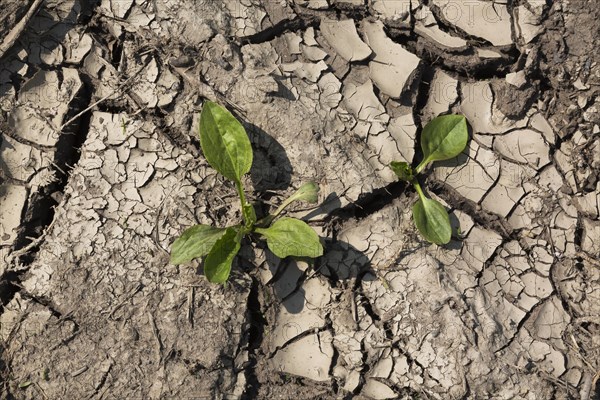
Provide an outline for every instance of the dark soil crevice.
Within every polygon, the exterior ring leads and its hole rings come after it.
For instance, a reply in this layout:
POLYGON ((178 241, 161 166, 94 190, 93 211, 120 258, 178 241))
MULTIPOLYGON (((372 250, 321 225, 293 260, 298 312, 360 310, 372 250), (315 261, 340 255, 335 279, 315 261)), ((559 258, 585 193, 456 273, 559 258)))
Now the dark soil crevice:
POLYGON ((33 302, 42 306, 50 311, 53 317, 59 319, 63 318, 63 314, 53 303, 50 299, 42 297, 35 296, 31 294, 22 288, 21 288, 20 292, 22 295, 22 297, 30 300, 33 302))
POLYGON ((454 33, 466 40, 472 43, 479 44, 485 46, 490 46, 493 44, 486 40, 469 34, 463 30, 458 27, 452 25, 448 23, 444 17, 444 13, 439 7, 432 3, 426 0, 424 4, 428 5, 435 18, 436 21, 441 30, 449 34, 454 33))
MULTIPOLYGON (((39 192, 32 194, 20 231, 13 247, 15 251, 24 248, 33 240, 41 236, 45 227, 51 223, 54 217, 54 209, 60 202, 70 174, 70 170, 76 165, 80 157, 80 149, 88 135, 91 114, 91 110, 64 128, 57 143, 52 169, 56 177, 56 181, 42 188, 39 192)), ((87 107, 91 101, 92 87, 88 77, 81 75, 83 88, 79 96, 75 99, 74 103, 65 117, 67 121, 87 107)), ((20 260, 26 264, 31 262, 36 252, 30 252, 20 260)))
POLYGON ((391 204, 395 200, 401 197, 405 192, 407 188, 407 184, 401 181, 397 181, 391 183, 384 187, 376 189, 369 193, 362 194, 356 201, 334 211, 325 218, 325 223, 336 224, 345 222, 352 219, 361 220, 383 209, 391 204))
MULTIPOLYGON (((56 177, 56 181, 42 188, 37 192, 32 194, 25 208, 20 231, 11 250, 15 252, 25 248, 43 235, 45 229, 52 223, 55 213, 55 207, 60 203, 72 169, 77 163, 80 157, 80 149, 88 135, 91 112, 87 112, 64 128, 56 146, 55 156, 53 162, 52 169, 56 177)), ((20 272, 14 272, 10 271, 0 278, 0 298, 2 302, 0 311, 11 301, 17 292, 21 291, 21 277, 35 257, 39 248, 39 244, 36 245, 16 260, 20 265, 20 272)), ((82 75, 83 88, 64 119, 68 120, 85 108, 91 101, 92 86, 88 77, 82 75)))
POLYGON ((330 330, 326 323, 324 326, 305 331, 291 338, 281 345, 276 347, 266 358, 271 359, 280 351, 284 349, 294 343, 306 337, 323 332, 330 330))
POLYGON ((4 275, 0 281, 0 307, 4 310, 4 306, 8 304, 12 299, 17 292, 21 289, 20 284, 21 281, 19 273, 12 271, 7 271, 4 275))
POLYGON ((241 43, 259 44, 262 43, 269 42, 287 32, 291 32, 305 29, 311 26, 316 26, 316 18, 306 18, 306 20, 302 18, 296 18, 294 19, 285 19, 274 25, 255 34, 240 38, 241 43))
POLYGON ((247 386, 242 399, 248 400, 256 398, 261 387, 261 383, 256 372, 257 365, 262 352, 262 345, 264 337, 264 333, 267 322, 263 314, 260 299, 260 295, 261 285, 257 278, 252 278, 252 284, 248 299, 248 319, 250 324, 248 336, 248 343, 249 363, 246 369, 247 386))
POLYGON ((413 119, 417 128, 415 136, 415 147, 414 145, 415 154, 412 161, 412 166, 414 169, 423 158, 423 152, 420 144, 422 131, 427 121, 422 121, 421 115, 430 97, 430 90, 432 90, 432 84, 435 74, 435 69, 428 64, 426 64, 421 67, 422 72, 415 101, 415 106, 413 109, 413 119))
MULTIPOLYGON (((340 224, 351 219, 361 220, 391 205, 395 201, 407 193, 407 189, 412 190, 409 184, 403 181, 398 180, 389 184, 384 187, 378 188, 368 193, 362 194, 356 201, 334 211, 326 219, 326 223, 340 224)), ((422 128, 422 124, 420 115, 428 100, 429 96, 429 92, 434 73, 434 69, 427 66, 421 66, 418 77, 413 81, 416 91, 416 95, 412 95, 410 102, 415 104, 413 108, 413 118, 417 127, 415 146, 415 156, 413 159, 413 166, 416 166, 416 160, 422 158, 422 153, 419 145, 420 135, 422 128)))

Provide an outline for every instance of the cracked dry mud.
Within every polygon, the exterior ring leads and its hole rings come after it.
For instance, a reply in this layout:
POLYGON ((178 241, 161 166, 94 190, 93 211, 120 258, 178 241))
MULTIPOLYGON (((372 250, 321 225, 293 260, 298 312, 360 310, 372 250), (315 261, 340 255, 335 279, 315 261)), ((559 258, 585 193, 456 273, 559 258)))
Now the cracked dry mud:
MULTIPOLYGON (((600 399, 600 205, 599 30, 600 8, 591 0, 480 0, 154 0, 46 0, 0 61, 0 342, 2 399, 343 399, 600 399), (261 213, 304 182, 312 179, 322 186, 319 207, 293 209, 293 214, 310 222, 325 240, 325 254, 313 264, 275 257, 262 245, 246 245, 236 261, 229 285, 208 285, 197 262, 178 267, 168 264, 170 244, 183 229, 200 222, 224 226, 240 219, 234 187, 208 166, 197 143, 197 117, 205 98, 225 104, 245 122, 256 157, 246 182, 261 213), (420 161, 419 137, 425 122, 448 111, 466 114, 472 128, 469 146, 457 159, 438 164, 424 175, 429 194, 447 206, 458 234, 448 246, 429 245, 415 232, 409 210, 417 195, 394 177, 387 165, 392 160, 420 161)), ((2 0, 0 11, 2 37, 9 35, 34 1, 2 0)))

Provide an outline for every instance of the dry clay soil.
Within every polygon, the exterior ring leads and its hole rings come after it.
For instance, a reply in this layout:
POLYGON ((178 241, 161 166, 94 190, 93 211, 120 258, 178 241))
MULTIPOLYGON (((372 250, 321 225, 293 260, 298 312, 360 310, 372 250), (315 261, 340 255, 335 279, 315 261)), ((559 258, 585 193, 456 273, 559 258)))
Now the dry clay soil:
POLYGON ((600 198, 599 55, 600 8, 595 0, 151 0, 60 0, 32 1, 0 0, 0 299, 0 362, 2 399, 471 399, 600 399, 600 198), (264 215, 303 182, 314 180, 322 187, 318 206, 298 205, 290 214, 307 220, 323 238, 326 254, 313 262, 275 258, 262 243, 245 243, 227 285, 211 285, 203 278, 201 261, 179 266, 169 265, 169 246, 184 229, 198 223, 226 226, 241 220, 234 187, 206 164, 197 139, 198 114, 207 98, 225 105, 244 122, 254 149, 254 165, 245 182, 258 213, 264 215), (409 213, 417 194, 396 180, 387 166, 391 160, 420 161, 419 139, 424 124, 438 114, 463 113, 470 121, 470 142, 462 156, 427 169, 421 178, 426 191, 449 208, 456 235, 446 247, 427 244, 416 232, 409 213))

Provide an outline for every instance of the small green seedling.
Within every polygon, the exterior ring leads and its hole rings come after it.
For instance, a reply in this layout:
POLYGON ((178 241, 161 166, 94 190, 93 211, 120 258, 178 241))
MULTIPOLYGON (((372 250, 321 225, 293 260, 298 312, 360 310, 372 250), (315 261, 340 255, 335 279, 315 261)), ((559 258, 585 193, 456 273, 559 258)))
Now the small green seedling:
POLYGON ((463 115, 444 115, 434 119, 425 126, 421 136, 421 145, 424 157, 421 163, 413 170, 407 162, 393 162, 389 165, 399 178, 412 184, 419 196, 419 200, 414 204, 412 209, 415 225, 425 239, 434 244, 446 244, 450 241, 452 232, 449 217, 447 211, 440 203, 425 196, 416 177, 430 162, 447 160, 458 156, 466 147, 468 140, 467 120, 463 115))
POLYGON ((240 199, 243 223, 225 228, 220 228, 207 225, 196 225, 187 229, 172 245, 170 263, 175 264, 182 264, 197 258, 206 256, 204 263, 204 272, 209 281, 215 283, 225 283, 229 277, 233 260, 240 249, 242 238, 255 232, 266 239, 268 248, 278 257, 283 258, 290 256, 315 258, 323 255, 323 248, 315 231, 303 221, 287 217, 278 218, 285 208, 295 201, 317 202, 319 188, 317 184, 311 182, 303 185, 273 213, 258 221, 253 206, 247 202, 241 179, 243 175, 249 172, 252 164, 253 154, 249 138, 242 124, 225 108, 213 102, 206 102, 201 113, 199 130, 200 142, 205 157, 209 164, 223 176, 234 182, 240 199))

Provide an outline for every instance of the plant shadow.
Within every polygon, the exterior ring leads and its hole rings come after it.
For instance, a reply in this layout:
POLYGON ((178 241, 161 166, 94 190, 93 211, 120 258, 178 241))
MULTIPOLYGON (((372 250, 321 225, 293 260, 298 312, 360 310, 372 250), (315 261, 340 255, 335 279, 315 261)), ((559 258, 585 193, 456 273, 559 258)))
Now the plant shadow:
POLYGON ((292 166, 285 150, 275 139, 262 129, 250 123, 244 122, 244 125, 251 141, 253 150, 253 161, 250 173, 250 177, 254 187, 255 191, 260 192, 271 190, 284 190, 288 188, 291 182, 292 166))
POLYGON ((282 260, 276 257, 266 249, 266 267, 272 276, 269 282, 277 300, 289 314, 299 314, 307 307, 317 306, 320 299, 329 295, 330 287, 337 286, 338 282, 351 280, 361 276, 363 280, 373 280, 376 274, 372 268, 370 260, 365 254, 346 242, 328 239, 324 239, 324 255, 312 261, 307 259, 295 259, 290 257, 282 260), (322 276, 330 283, 324 288, 322 280, 314 286, 309 282, 318 276, 322 276), (310 295, 305 290, 305 285, 310 285, 310 295))
MULTIPOLYGON (((346 242, 324 238, 322 242, 324 249, 324 255, 316 259, 289 257, 282 260, 269 251, 264 242, 254 242, 258 252, 264 252, 264 263, 260 263, 258 273, 266 286, 271 288, 276 298, 275 304, 281 304, 289 314, 300 314, 315 297, 315 289, 326 290, 328 294, 331 287, 336 287, 338 282, 352 280, 360 276, 362 281, 371 281, 375 279, 376 273, 372 267, 370 259, 363 252, 346 242), (319 288, 311 287, 311 293, 307 296, 305 285, 319 276, 324 277, 327 283, 320 279, 319 288)), ((249 273, 256 273, 257 264, 256 253, 253 249, 252 240, 245 238, 242 243, 242 247, 232 266, 232 273, 228 283, 235 284, 234 276, 242 271, 249 273)), ((196 265, 196 274, 204 276, 204 265, 205 257, 196 265)))

